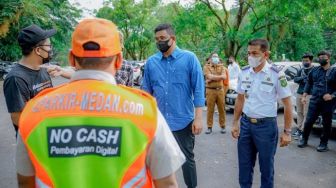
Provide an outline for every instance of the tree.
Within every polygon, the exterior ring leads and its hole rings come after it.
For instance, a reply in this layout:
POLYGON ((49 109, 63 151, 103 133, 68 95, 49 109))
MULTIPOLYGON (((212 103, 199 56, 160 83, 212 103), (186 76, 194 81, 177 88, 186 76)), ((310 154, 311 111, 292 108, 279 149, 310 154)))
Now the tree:
POLYGON ((150 48, 152 43, 153 35, 152 28, 152 24, 155 23, 155 18, 152 16, 154 8, 157 6, 158 2, 157 0, 145 0, 136 3, 136 1, 132 0, 110 0, 111 6, 106 5, 98 11, 96 16, 99 17, 111 20, 118 25, 119 29, 124 35, 125 55, 126 60, 128 58, 135 60, 142 60, 147 58, 150 54, 150 48))
POLYGON ((21 0, 17 1, 11 0, 6 0, 1 2, 0 27, 0 60, 17 61, 21 56, 21 52, 17 42, 17 36, 19 31, 23 28, 32 24, 36 24, 44 28, 50 28, 52 27, 57 29, 57 34, 51 39, 57 54, 56 61, 67 62, 67 55, 70 44, 72 31, 77 22, 76 20, 80 17, 80 11, 74 7, 66 0, 48 0, 44 1, 34 0, 21 0))

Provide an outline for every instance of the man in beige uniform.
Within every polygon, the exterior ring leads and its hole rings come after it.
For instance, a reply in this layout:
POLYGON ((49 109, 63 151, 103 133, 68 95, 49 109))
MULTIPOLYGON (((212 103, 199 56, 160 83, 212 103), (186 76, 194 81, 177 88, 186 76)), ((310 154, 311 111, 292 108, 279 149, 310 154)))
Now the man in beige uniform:
POLYGON ((226 115, 224 109, 225 104, 224 97, 224 89, 223 80, 227 79, 225 73, 225 67, 221 64, 219 63, 220 61, 219 57, 217 53, 212 53, 209 58, 209 63, 206 64, 203 69, 206 81, 206 89, 207 111, 207 125, 208 129, 205 134, 209 134, 212 133, 213 120, 214 108, 216 103, 218 109, 219 115, 219 124, 221 128, 221 133, 223 134, 226 132, 225 127, 225 117, 226 115))

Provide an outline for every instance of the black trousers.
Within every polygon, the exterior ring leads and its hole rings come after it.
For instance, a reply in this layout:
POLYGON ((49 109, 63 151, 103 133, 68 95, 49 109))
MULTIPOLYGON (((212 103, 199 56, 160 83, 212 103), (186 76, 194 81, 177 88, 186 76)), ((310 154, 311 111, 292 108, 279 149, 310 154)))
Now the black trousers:
POLYGON ((322 134, 320 139, 321 143, 323 143, 327 144, 330 136, 331 130, 332 121, 332 117, 334 110, 335 104, 335 100, 327 101, 325 101, 321 98, 314 96, 310 99, 309 107, 304 125, 303 139, 308 140, 311 130, 319 115, 323 116, 322 117, 322 121, 323 129, 322 134))
POLYGON ((183 164, 182 168, 184 180, 188 188, 192 188, 197 187, 197 181, 196 164, 194 158, 194 153, 193 151, 195 143, 195 136, 192 132, 192 125, 193 121, 189 123, 187 127, 181 130, 175 131, 172 132, 180 148, 184 154, 186 158, 186 162, 183 164))

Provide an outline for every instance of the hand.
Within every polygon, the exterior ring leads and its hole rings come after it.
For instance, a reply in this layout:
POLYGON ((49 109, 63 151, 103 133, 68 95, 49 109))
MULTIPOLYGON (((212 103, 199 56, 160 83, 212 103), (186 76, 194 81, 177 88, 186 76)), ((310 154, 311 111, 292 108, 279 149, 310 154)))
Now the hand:
POLYGON ((323 97, 323 98, 325 101, 329 101, 333 99, 333 96, 329 94, 325 94, 323 97))
POLYGON ((306 104, 307 102, 307 101, 306 97, 302 97, 301 100, 301 101, 302 104, 306 104))
POLYGON ((280 147, 288 146, 291 141, 291 135, 286 133, 282 133, 281 137, 280 138, 280 147))
POLYGON ((192 128, 192 132, 194 135, 198 135, 202 132, 203 126, 202 128, 203 122, 202 124, 202 119, 201 117, 199 118, 195 118, 195 120, 193 122, 192 128))
POLYGON ((233 138, 238 139, 240 132, 238 122, 233 122, 233 124, 231 132, 233 138))
POLYGON ((55 66, 57 65, 53 66, 49 66, 45 68, 47 68, 47 71, 51 77, 57 77, 62 75, 64 70, 59 66, 55 66))

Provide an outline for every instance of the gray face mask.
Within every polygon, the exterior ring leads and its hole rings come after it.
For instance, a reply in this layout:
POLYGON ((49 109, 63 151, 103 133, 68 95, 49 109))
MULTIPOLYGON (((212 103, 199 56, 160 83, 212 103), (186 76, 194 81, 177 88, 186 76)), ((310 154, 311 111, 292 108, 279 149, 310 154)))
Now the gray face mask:
POLYGON ((212 63, 217 64, 218 64, 220 60, 219 59, 218 57, 212 57, 211 59, 212 63))
POLYGON ((169 38, 168 40, 164 41, 160 41, 156 42, 156 45, 159 50, 163 53, 167 52, 171 46, 168 45, 170 44, 168 44, 170 40, 169 38))

